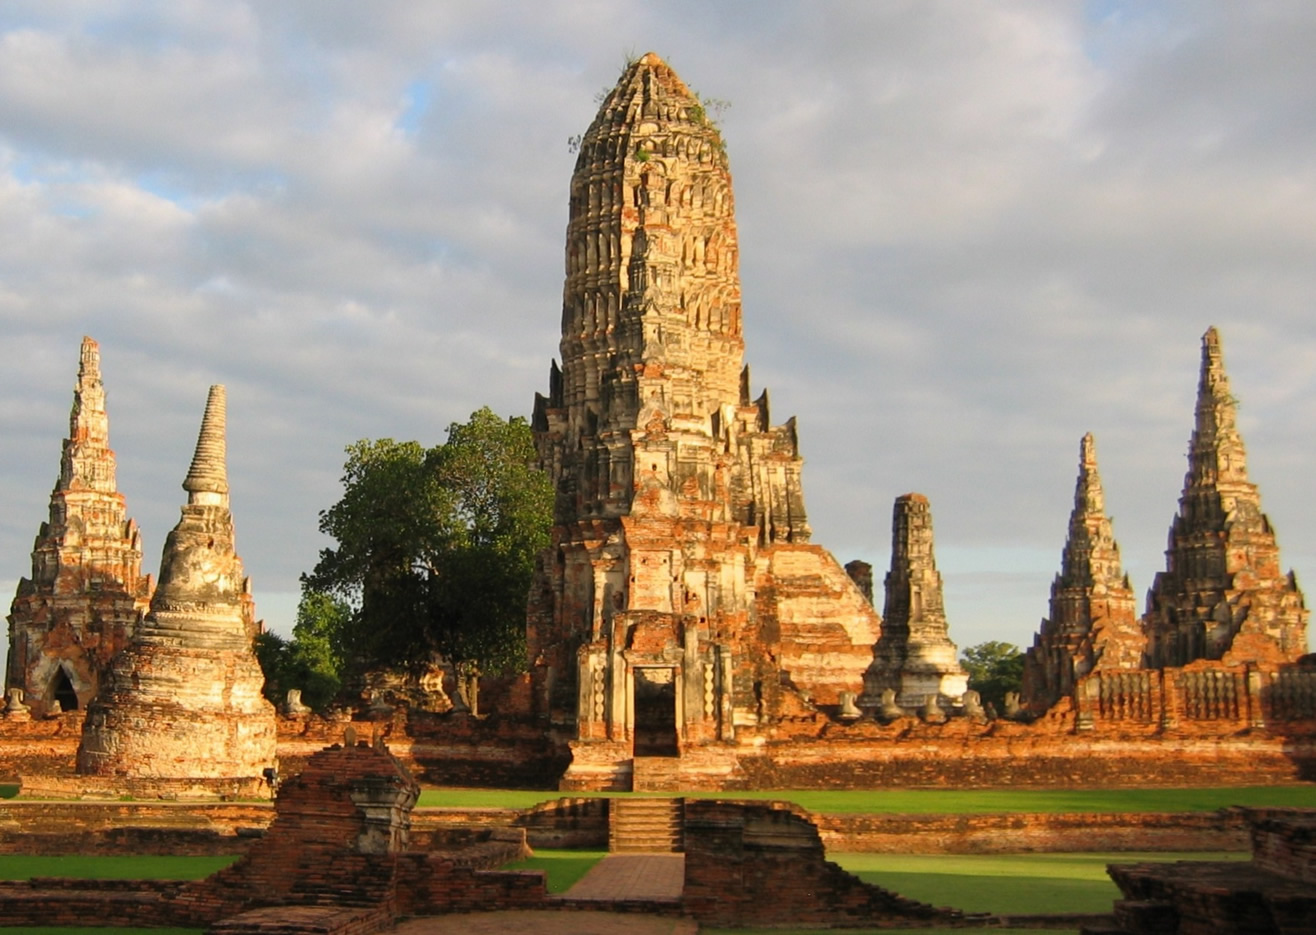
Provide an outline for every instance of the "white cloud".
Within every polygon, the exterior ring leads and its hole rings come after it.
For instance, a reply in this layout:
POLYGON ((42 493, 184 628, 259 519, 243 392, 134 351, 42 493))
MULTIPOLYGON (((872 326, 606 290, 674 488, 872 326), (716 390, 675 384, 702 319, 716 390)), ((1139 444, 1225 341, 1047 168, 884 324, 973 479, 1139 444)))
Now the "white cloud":
POLYGON ((1182 479, 1201 332, 1221 325, 1254 471, 1290 562, 1308 579, 1316 572, 1316 511, 1305 488, 1316 449, 1316 270, 1313 265, 1316 10, 1306 3, 1105 4, 1084 9, 1046 3, 725 2, 251 3, 9 3, 0 15, 0 320, 10 352, 0 380, 0 570, 21 574, 54 477, 81 334, 101 340, 121 486, 144 529, 151 566, 176 512, 207 384, 230 385, 231 465, 240 548, 258 589, 287 596, 320 547, 315 515, 334 500, 343 446, 364 435, 441 440, 444 427, 485 403, 506 414, 526 413, 557 349, 570 135, 583 131, 627 54, 659 51, 695 89, 733 103, 722 119, 737 186, 748 363, 772 394, 775 420, 798 414, 815 539, 848 557, 886 563, 891 499, 913 488, 932 496, 954 633, 963 644, 994 636, 1025 642, 1043 613, 1072 495, 1078 437, 1096 431, 1111 512, 1137 589, 1151 584, 1182 479))

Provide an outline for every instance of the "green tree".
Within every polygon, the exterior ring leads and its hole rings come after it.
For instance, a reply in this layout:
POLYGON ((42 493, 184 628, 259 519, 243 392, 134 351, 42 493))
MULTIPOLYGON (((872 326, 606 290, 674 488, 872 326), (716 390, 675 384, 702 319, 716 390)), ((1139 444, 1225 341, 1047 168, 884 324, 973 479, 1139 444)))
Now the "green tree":
POLYGON ((1015 644, 992 640, 961 650, 961 663, 969 675, 968 688, 979 692, 983 704, 992 703, 998 711, 1004 711, 1004 697, 1007 692, 1017 692, 1021 689, 1024 666, 1024 655, 1015 644))
POLYGON ((256 637, 254 649, 266 679, 263 694, 276 705, 284 701, 288 689, 301 689, 303 702, 317 711, 324 711, 339 694, 344 663, 342 643, 351 608, 328 594, 303 589, 291 641, 272 633, 261 633, 256 637))
POLYGON ((339 651, 356 665, 421 667, 440 654, 464 673, 508 673, 525 666, 525 609, 536 554, 547 545, 554 495, 548 478, 536 468, 533 438, 524 418, 504 420, 485 407, 464 423, 452 424, 445 443, 429 450, 417 443, 366 439, 348 447, 341 500, 321 514, 320 530, 336 540, 336 548, 322 550, 318 564, 304 579, 306 587, 347 601, 352 613, 343 628, 339 651))

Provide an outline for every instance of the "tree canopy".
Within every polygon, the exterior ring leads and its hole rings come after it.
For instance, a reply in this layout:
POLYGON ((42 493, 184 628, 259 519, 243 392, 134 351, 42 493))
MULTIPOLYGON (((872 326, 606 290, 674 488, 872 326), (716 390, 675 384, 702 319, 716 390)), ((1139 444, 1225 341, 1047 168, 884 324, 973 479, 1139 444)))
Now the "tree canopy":
POLYGON ((964 668, 969 674, 968 688, 979 693, 984 704, 990 702, 999 710, 1003 710, 1005 692, 1018 692, 1021 688, 1024 665, 1024 655, 1015 644, 992 640, 961 650, 961 661, 964 668))
POLYGON ((536 467, 532 434, 524 418, 504 420, 485 407, 465 422, 450 425, 446 443, 429 449, 416 442, 398 442, 391 439, 361 440, 347 448, 342 499, 321 514, 320 529, 338 544, 322 551, 314 571, 302 577, 306 588, 342 599, 351 609, 340 643, 343 654, 360 666, 424 666, 439 654, 458 666, 488 673, 515 671, 525 665, 525 611, 536 555, 547 545, 554 493, 548 477, 536 467))

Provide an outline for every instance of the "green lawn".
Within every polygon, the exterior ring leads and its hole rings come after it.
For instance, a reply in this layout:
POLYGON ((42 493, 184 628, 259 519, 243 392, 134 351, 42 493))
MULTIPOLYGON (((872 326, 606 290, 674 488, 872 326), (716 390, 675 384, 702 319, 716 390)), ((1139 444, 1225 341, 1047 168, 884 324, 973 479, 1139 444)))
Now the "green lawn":
MULTIPOLYGON (((83 856, 79 855, 55 856, 0 855, 0 880, 23 880, 35 877, 63 877, 87 879, 165 879, 188 880, 205 878, 239 859, 234 855, 190 857, 168 856, 83 856)), ((5 929, 6 935, 15 930, 5 929)))
MULTIPOLYGON (((1086 790, 944 790, 924 789, 902 790, 808 790, 710 793, 696 792, 674 793, 693 797, 717 797, 792 801, 816 813, 929 814, 1101 812, 1165 812, 1212 811, 1231 805, 1270 807, 1316 807, 1316 784, 1297 786, 1269 786, 1222 788, 1086 790)), ((558 793, 540 791, 449 788, 432 788, 421 791, 419 806, 525 808, 560 797, 558 793)))
POLYGON ((117 928, 95 927, 47 927, 17 926, 15 927, 0 927, 0 935, 203 935, 204 929, 170 928, 117 928))
POLYGON ((547 888, 550 893, 560 893, 569 889, 591 868, 606 855, 607 851, 537 849, 533 857, 507 865, 502 869, 515 870, 543 870, 547 876, 547 888))

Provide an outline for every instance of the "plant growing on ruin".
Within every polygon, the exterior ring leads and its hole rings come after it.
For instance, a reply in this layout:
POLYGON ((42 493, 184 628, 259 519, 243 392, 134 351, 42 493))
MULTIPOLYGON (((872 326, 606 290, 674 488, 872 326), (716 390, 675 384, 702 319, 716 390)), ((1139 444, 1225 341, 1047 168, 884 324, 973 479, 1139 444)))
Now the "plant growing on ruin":
POLYGON ((523 418, 504 420, 485 407, 464 423, 450 425, 447 442, 428 450, 418 443, 363 439, 347 449, 342 499, 321 514, 320 530, 336 540, 336 547, 323 550, 315 569, 303 578, 305 586, 344 599, 352 609, 341 639, 344 654, 356 665, 422 668, 439 655, 466 673, 506 673, 525 668, 525 607, 536 556, 547 545, 553 498, 550 480, 537 468, 531 431, 523 418))

